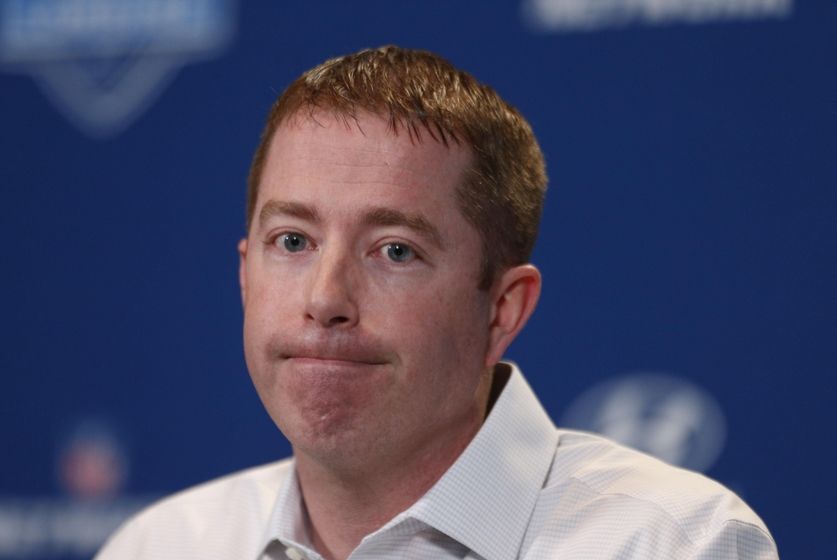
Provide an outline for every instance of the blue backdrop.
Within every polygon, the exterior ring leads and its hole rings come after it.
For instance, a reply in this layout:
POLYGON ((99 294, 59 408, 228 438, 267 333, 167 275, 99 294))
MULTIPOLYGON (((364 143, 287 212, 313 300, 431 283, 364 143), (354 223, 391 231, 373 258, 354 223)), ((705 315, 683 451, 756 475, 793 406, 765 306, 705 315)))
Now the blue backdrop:
POLYGON ((623 437, 673 461, 704 470, 739 492, 768 523, 785 558, 826 558, 837 548, 833 443, 837 332, 837 4, 830 0, 750 0, 582 1, 572 0, 299 2, 0 0, 0 157, 2 262, 0 332, 0 558, 85 558, 123 517, 149 499, 231 471, 286 456, 290 448, 268 418, 250 383, 242 356, 236 244, 243 231, 245 177, 267 110, 275 97, 299 73, 328 57, 386 43, 435 50, 497 89, 530 119, 546 154, 551 182, 535 262, 544 272, 545 288, 537 314, 508 355, 519 363, 555 420, 623 437))

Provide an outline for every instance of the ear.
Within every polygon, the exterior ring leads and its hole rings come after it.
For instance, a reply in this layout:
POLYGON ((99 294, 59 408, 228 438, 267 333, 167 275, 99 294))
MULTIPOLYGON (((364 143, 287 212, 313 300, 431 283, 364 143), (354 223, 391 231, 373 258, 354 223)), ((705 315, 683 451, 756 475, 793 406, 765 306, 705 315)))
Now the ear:
POLYGON ((247 286, 246 277, 246 260, 248 244, 247 242, 247 238, 243 238, 238 242, 239 264, 239 280, 242 303, 243 306, 246 301, 246 290, 247 286))
POLYGON ((539 297, 541 285, 541 275, 537 268, 530 264, 525 264, 508 269, 496 280, 491 290, 491 318, 489 336, 489 343, 486 355, 486 366, 492 367, 501 359, 504 352, 522 329, 535 309, 539 297))

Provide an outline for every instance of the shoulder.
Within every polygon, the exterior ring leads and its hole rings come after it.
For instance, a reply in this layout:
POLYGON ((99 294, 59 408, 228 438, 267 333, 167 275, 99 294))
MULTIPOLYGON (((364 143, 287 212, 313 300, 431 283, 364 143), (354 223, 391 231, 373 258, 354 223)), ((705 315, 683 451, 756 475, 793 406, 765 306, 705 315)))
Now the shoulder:
POLYGON ((675 558, 776 558, 775 544, 762 520, 737 496, 722 485, 700 474, 671 466, 650 456, 595 435, 559 429, 559 442, 553 465, 538 502, 535 519, 543 531, 568 540, 581 547, 576 553, 594 553, 594 557, 608 557, 602 547, 613 548, 613 557, 628 558, 641 557, 645 554, 675 558), (625 550, 633 551, 625 556, 625 550))
MULTIPOLYGON (((98 554, 96 560, 153 558, 164 560, 170 558, 217 558, 228 557, 222 552, 232 541, 239 546, 258 546, 280 487, 292 471, 292 461, 288 459, 234 473, 173 494, 148 507, 127 521, 108 541, 98 554)), ((245 552, 238 547, 236 554, 245 552)))

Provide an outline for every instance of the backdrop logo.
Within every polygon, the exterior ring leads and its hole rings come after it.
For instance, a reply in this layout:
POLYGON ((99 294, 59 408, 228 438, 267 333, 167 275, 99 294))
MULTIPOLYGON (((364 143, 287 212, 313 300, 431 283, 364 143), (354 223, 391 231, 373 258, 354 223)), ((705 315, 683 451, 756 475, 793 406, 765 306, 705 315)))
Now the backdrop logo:
POLYGON ((794 0, 524 0, 524 16, 535 28, 553 31, 583 31, 614 27, 621 27, 633 24, 662 25, 673 23, 703 23, 715 21, 789 17, 792 11, 794 0))
POLYGON ((112 423, 102 419, 89 418, 68 426, 69 430, 55 443, 57 483, 63 492, 58 494, 0 496, 0 560, 48 560, 78 558, 91 558, 110 534, 130 516, 153 500, 155 496, 126 495, 122 490, 129 474, 129 455, 124 438, 112 423))
POLYGON ((233 29, 231 0, 0 0, 0 59, 8 68, 31 74, 55 105, 69 118, 88 132, 97 136, 113 135, 126 127, 150 105, 184 65, 212 56, 229 42, 233 29))
POLYGON ((726 430, 724 416, 716 400, 702 389, 682 378, 654 373, 639 373, 618 378, 595 386, 578 397, 568 408, 560 425, 598 432, 622 443, 654 455, 670 463, 699 471, 706 471, 714 464, 723 448, 726 430))
POLYGON ((60 451, 58 462, 58 477, 62 487, 70 495, 79 500, 99 500, 112 498, 118 494, 127 476, 127 462, 120 441, 104 423, 88 421, 77 426, 74 432, 64 443, 60 451))

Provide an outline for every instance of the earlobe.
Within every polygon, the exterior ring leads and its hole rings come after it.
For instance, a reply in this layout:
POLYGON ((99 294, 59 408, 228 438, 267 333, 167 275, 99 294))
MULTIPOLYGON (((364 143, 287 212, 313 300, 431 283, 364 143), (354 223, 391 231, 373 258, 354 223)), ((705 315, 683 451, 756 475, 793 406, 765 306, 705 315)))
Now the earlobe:
POLYGON ((497 280, 492 291, 492 305, 488 347, 486 357, 486 366, 492 367, 501 359, 503 354, 514 339, 524 326, 535 309, 539 297, 541 285, 541 275, 537 268, 530 264, 525 264, 508 269, 497 280))
POLYGON ((239 263, 239 280, 242 303, 243 306, 246 301, 246 263, 247 249, 248 247, 246 238, 242 238, 238 243, 239 263))

